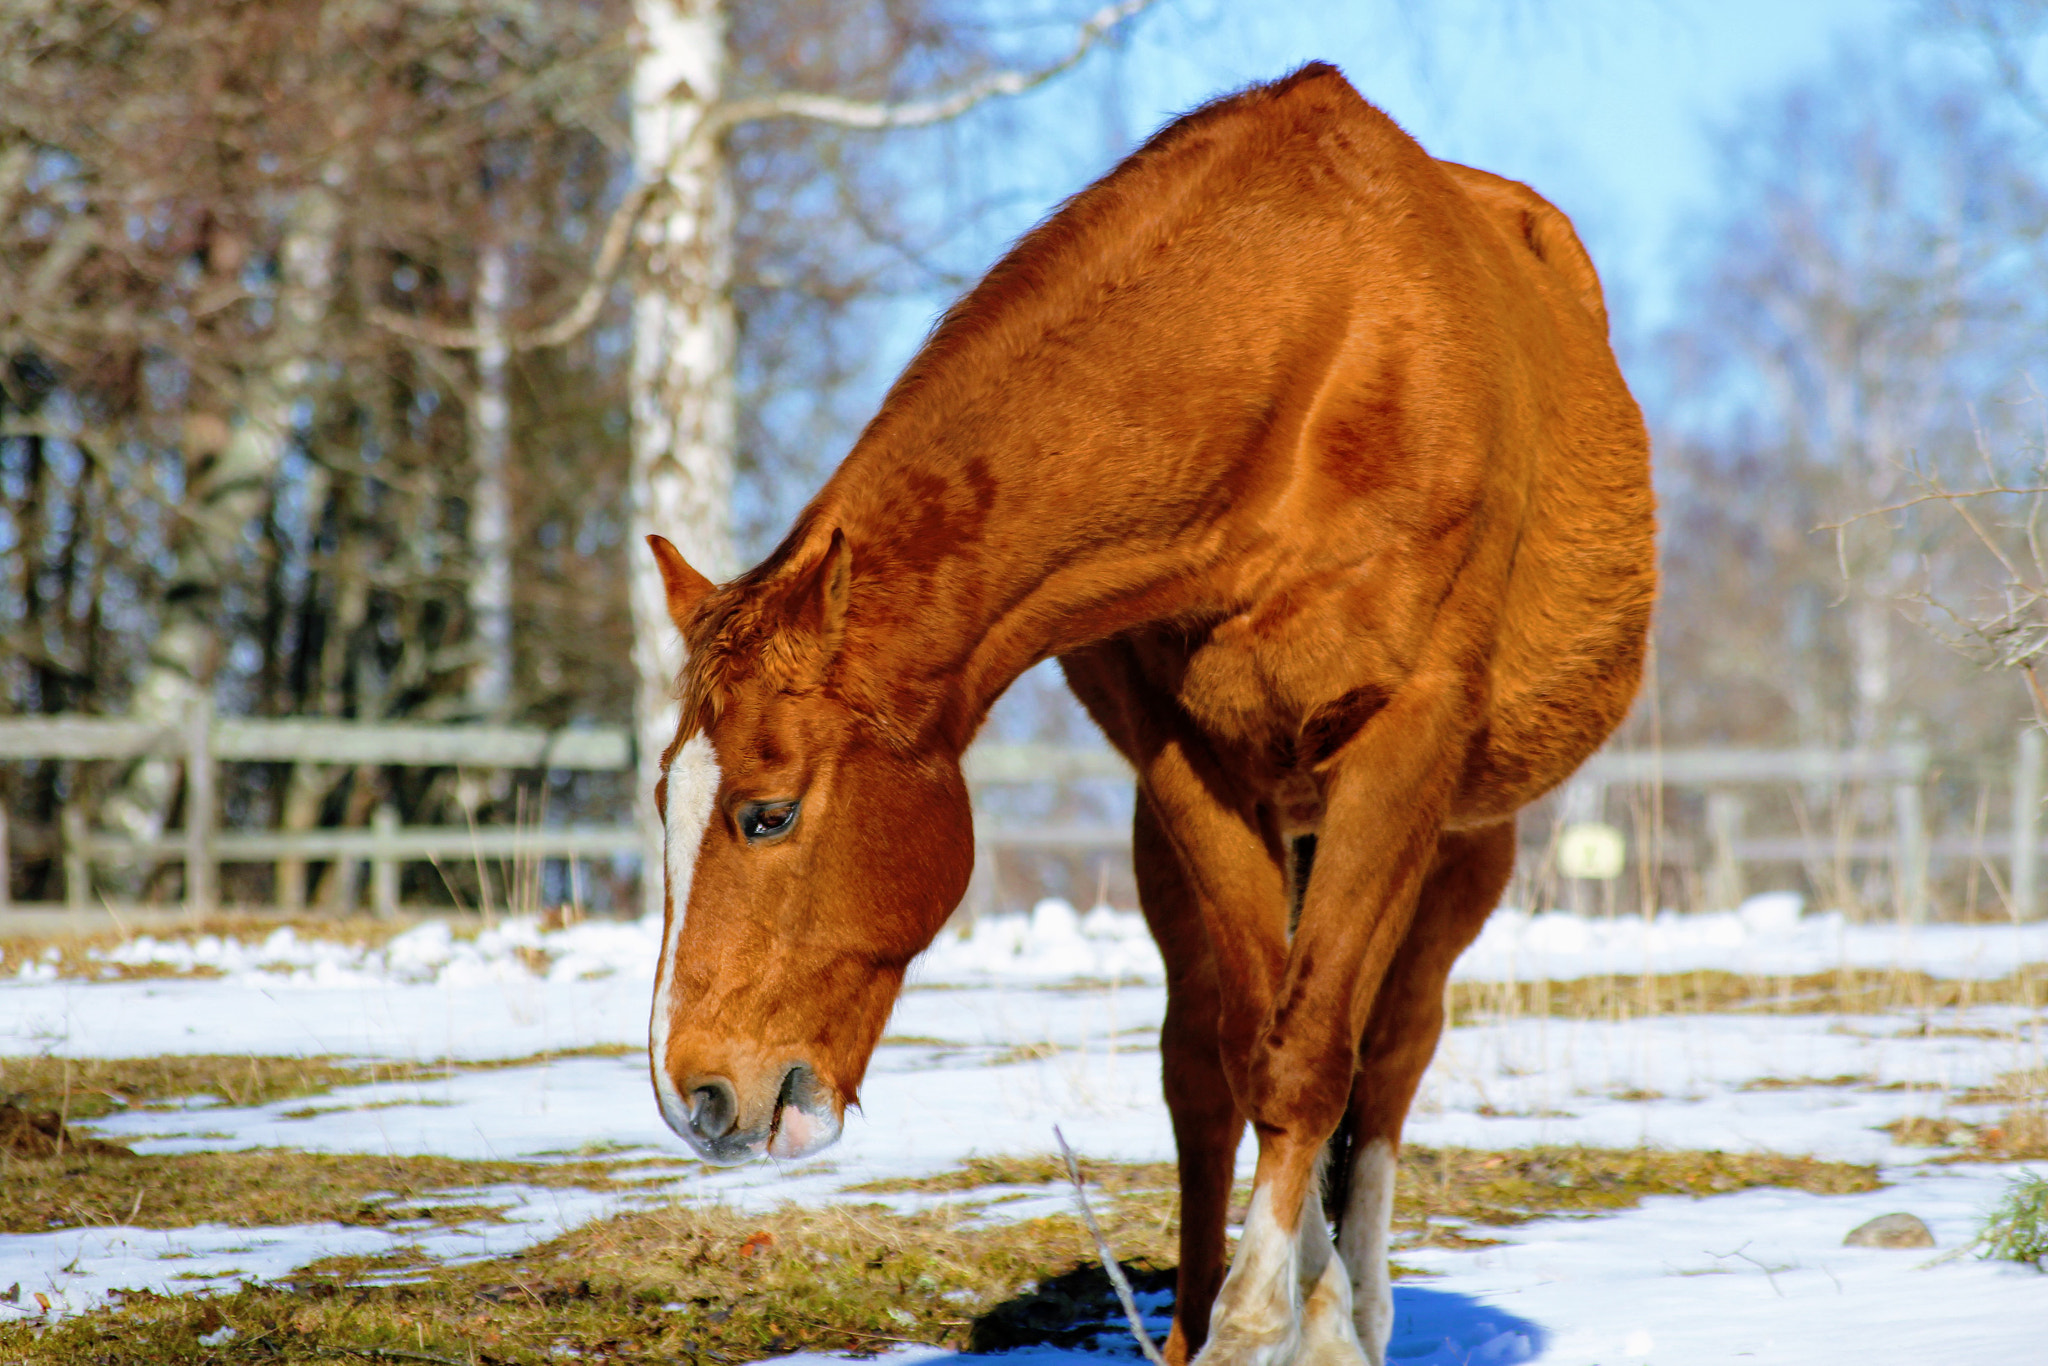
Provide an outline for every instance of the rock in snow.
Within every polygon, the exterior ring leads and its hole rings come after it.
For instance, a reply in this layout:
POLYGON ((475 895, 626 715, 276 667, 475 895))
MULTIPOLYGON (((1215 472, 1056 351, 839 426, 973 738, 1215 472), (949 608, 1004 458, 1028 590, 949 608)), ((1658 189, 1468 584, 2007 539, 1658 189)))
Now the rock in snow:
POLYGON ((1935 1241, 1927 1225, 1917 1216, 1904 1212, 1893 1212, 1868 1221, 1851 1230, 1844 1239, 1844 1246, 1896 1249, 1930 1248, 1935 1246, 1935 1241))

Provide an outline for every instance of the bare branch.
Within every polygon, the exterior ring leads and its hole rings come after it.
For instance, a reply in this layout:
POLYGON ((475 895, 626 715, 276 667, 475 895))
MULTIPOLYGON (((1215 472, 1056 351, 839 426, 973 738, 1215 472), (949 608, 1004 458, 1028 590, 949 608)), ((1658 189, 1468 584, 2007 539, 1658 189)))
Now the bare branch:
MULTIPOLYGON (((582 333, 595 321, 631 240, 634 228, 650 202, 659 182, 649 181, 636 185, 619 204, 608 221, 590 277, 578 298, 562 315, 544 326, 513 333, 503 341, 515 352, 562 345, 582 333)), ((447 350, 475 350, 485 344, 485 338, 474 328, 454 327, 400 313, 381 306, 370 307, 367 317, 379 327, 410 340, 447 350)))
POLYGON ((1894 512, 1903 511, 1932 502, 1959 503, 1967 500, 2007 495, 2035 495, 2048 494, 2048 485, 2009 486, 1992 485, 1968 490, 1953 490, 1933 485, 1927 491, 1909 498, 1879 507, 1864 510, 1840 521, 1819 524, 1815 530, 1840 531, 1857 522, 1894 512))
MULTIPOLYGON (((951 94, 931 99, 890 104, 860 101, 828 94, 794 91, 715 104, 675 151, 671 164, 680 163, 705 143, 740 124, 772 118, 804 118, 848 127, 877 130, 927 125, 952 119, 990 99, 1024 93, 1071 69, 1122 23, 1153 5, 1156 0, 1115 0, 1095 12, 1078 30, 1074 47, 1062 59, 1034 71, 1009 70, 992 73, 951 94)), ((514 352, 559 346, 579 335, 595 321, 632 238, 634 228, 665 180, 660 176, 637 184, 614 212, 606 227, 598 256, 583 292, 561 316, 542 326, 513 333, 506 341, 514 352)), ((370 322, 396 335, 445 350, 476 350, 486 341, 475 328, 450 326, 374 305, 366 311, 370 322)))
POLYGON ((1152 5, 1155 0, 1117 0, 1102 7, 1080 27, 1074 48, 1057 62, 1034 71, 1009 70, 991 73, 951 94, 929 99, 892 103, 861 101, 824 93, 789 91, 722 103, 699 127, 701 136, 715 136, 741 123, 778 118, 803 118, 867 131, 930 125, 955 118, 989 99, 1017 95, 1037 87, 1078 64, 1110 31, 1152 5))
POLYGON ((1125 1312, 1131 1332, 1146 1359, 1154 1366, 1167 1366, 1145 1328, 1129 1282, 1095 1219, 1086 1197, 1084 1185, 1074 1156, 1057 1125, 1053 1131, 1063 1156, 1075 1194, 1076 1202, 1083 1221, 1096 1246, 1099 1258, 1125 1312))

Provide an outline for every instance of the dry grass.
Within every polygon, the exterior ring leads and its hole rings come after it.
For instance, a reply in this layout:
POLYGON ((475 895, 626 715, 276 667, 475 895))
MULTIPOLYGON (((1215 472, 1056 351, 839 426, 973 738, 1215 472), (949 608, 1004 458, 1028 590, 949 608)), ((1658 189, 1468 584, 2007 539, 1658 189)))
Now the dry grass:
POLYGON ((1951 1115, 1905 1117, 1883 1127, 1899 1145, 1918 1147, 1943 1147, 1954 1150, 1937 1160, 1945 1162, 1980 1161, 2008 1162, 2048 1159, 2048 1068, 2033 1067, 2000 1074, 1990 1085, 1963 1090, 1949 1097, 1952 1103, 1968 1105, 2003 1105, 2008 1107, 2004 1116, 1989 1122, 1970 1122, 1951 1115))
MULTIPOLYGON (((416 917, 381 920, 366 917, 332 918, 256 916, 227 914, 133 930, 110 917, 105 930, 47 935, 7 935, 0 938, 0 974, 13 975, 29 962, 50 962, 61 977, 116 980, 175 976, 207 977, 220 975, 210 968, 188 969, 165 964, 115 965, 94 957, 145 934, 159 942, 190 942, 206 936, 258 944, 279 928, 292 928, 298 936, 364 948, 380 947, 420 922, 416 917)), ((467 926, 459 921, 453 923, 458 939, 479 931, 482 925, 467 926)))
POLYGON ((637 1046, 604 1045, 540 1055, 479 1061, 447 1060, 433 1063, 357 1062, 333 1058, 214 1055, 173 1055, 127 1059, 73 1059, 47 1056, 0 1057, 0 1096, 28 1109, 55 1111, 74 1121, 196 1097, 211 1097, 230 1105, 247 1107, 324 1094, 338 1088, 376 1083, 429 1081, 460 1072, 529 1066, 572 1057, 629 1055, 641 1051, 637 1046))
MULTIPOLYGON (((206 1300, 140 1295, 41 1332, 19 1325, 0 1326, 0 1357, 32 1353, 39 1362, 108 1364, 177 1361, 264 1362, 369 1359, 525 1364, 574 1357, 619 1362, 739 1362, 805 1347, 871 1351, 901 1341, 974 1343, 977 1321, 1091 1259, 1084 1233, 1065 1218, 983 1226, 952 1210, 907 1217, 847 1208, 744 1216, 724 1210, 678 1207, 601 1220, 514 1258, 455 1268, 413 1269, 410 1283, 386 1284, 401 1260, 337 1259, 297 1275, 291 1284, 255 1287, 206 1300), (209 1350, 196 1340, 225 1326, 237 1334, 209 1350)), ((1162 1235, 1113 1219, 1110 1235, 1139 1253, 1164 1251, 1162 1235)), ((1157 1278, 1158 1267, 1139 1262, 1133 1270, 1157 1278)))
POLYGON ((1562 1146, 1498 1152, 1452 1148, 1404 1148, 1397 1177, 1396 1226, 1424 1230, 1431 1221, 1448 1220, 1505 1227, 1544 1216, 1601 1213, 1636 1206, 1644 1197, 1662 1195, 1706 1196, 1759 1187, 1785 1187, 1823 1195, 1875 1190, 1881 1185, 1875 1167, 1764 1153, 1642 1149, 1624 1150, 1562 1146))
POLYGON ((474 1199, 477 1187, 515 1183, 552 1188, 619 1189, 673 1179, 675 1164, 663 1162, 660 1175, 634 1169, 645 1163, 476 1161, 430 1156, 394 1157, 345 1154, 312 1154, 290 1150, 251 1150, 167 1155, 68 1151, 47 1159, 25 1159, 0 1154, 0 1233, 33 1233, 58 1228, 120 1225, 173 1229, 205 1223, 258 1227, 329 1221, 360 1226, 422 1220, 445 1224, 498 1219, 496 1207, 474 1199))
MULTIPOLYGON (((843 1189, 860 1194, 920 1193, 945 1194, 1008 1186, 1067 1186, 1068 1178, 1062 1157, 1049 1154, 1023 1157, 971 1157, 951 1170, 915 1178, 893 1178, 853 1184, 843 1189)), ((1132 1164, 1096 1161, 1083 1158, 1077 1162, 1089 1188, 1119 1194, 1145 1190, 1176 1189, 1178 1171, 1173 1163, 1132 1164)))
POLYGON ((1465 1025, 1525 1016, 1626 1020, 1658 1015, 1717 1013, 1804 1014, 1948 1011, 1993 1003, 2038 1009, 2048 1004, 2048 964, 2030 964, 2004 977, 1985 979, 1942 979, 1915 970, 1845 968, 1822 973, 1780 976, 1709 970, 1640 976, 1621 975, 1510 983, 1453 982, 1449 988, 1450 1022, 1465 1025))
MULTIPOLYGON (((0 1357, 22 1352, 64 1366, 207 1360, 226 1363, 369 1359, 528 1364, 573 1357, 624 1363, 680 1361, 724 1366, 803 1348, 870 1351, 908 1340, 990 1351, 1048 1341, 1078 1346, 1120 1330, 1087 1236, 1069 1216, 999 1223, 956 1203, 905 1216, 870 1206, 781 1211, 763 1216, 680 1205, 600 1220, 519 1256, 461 1267, 435 1267, 408 1256, 330 1259, 277 1284, 203 1300, 134 1295, 111 1307, 46 1327, 0 1326, 0 1357), (211 1349, 196 1340, 225 1326, 237 1334, 211 1349)), ((1764 1156, 1553 1149, 1492 1153, 1414 1148, 1403 1154, 1397 1211, 1413 1240, 1477 1247, 1487 1242, 1441 1223, 1510 1224, 1544 1213, 1591 1213, 1624 1207, 1649 1194, 1707 1194, 1761 1184, 1830 1192, 1874 1187, 1872 1169, 1764 1156)), ((1168 1286, 1175 1234, 1170 1165, 1089 1164, 1099 1218, 1141 1289, 1168 1286)), ((1054 1158, 982 1159, 928 1185, 890 1187, 952 1194, 1009 1185, 1061 1185, 1054 1158)))

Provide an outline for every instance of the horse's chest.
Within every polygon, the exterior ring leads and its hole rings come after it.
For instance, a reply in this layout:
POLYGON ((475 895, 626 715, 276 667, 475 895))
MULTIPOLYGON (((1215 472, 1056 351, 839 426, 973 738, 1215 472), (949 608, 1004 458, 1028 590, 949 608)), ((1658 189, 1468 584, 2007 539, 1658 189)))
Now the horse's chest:
POLYGON ((1152 662, 1153 681, 1174 695, 1181 711, 1243 778, 1265 785, 1287 785, 1292 805, 1306 804, 1309 784, 1287 780, 1317 759, 1303 750, 1304 728, 1335 701, 1354 691, 1381 671, 1377 651, 1328 612, 1281 609, 1232 616, 1197 637, 1168 641, 1152 662))

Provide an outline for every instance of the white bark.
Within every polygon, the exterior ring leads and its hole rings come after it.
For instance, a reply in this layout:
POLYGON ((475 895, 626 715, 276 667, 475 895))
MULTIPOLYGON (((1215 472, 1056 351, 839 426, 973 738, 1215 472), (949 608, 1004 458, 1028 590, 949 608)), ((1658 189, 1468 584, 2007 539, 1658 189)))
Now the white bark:
POLYGON ((470 709, 480 718, 502 720, 510 703, 513 671, 510 463, 509 353, 506 326, 510 289, 510 256, 501 244, 490 243, 481 250, 473 317, 481 341, 476 354, 476 385, 468 416, 473 467, 469 527, 473 566, 467 589, 476 658, 469 680, 470 709))
POLYGON ((639 227, 647 274, 633 308, 631 524, 627 545, 635 679, 635 723, 639 752, 634 799, 642 834, 643 906, 652 913, 661 910, 662 831, 651 800, 661 752, 674 735, 676 714, 672 693, 680 662, 679 642, 668 617, 662 580, 643 539, 652 532, 668 537, 696 569, 717 581, 734 571, 730 518, 735 436, 733 384, 736 326, 730 296, 733 210, 721 139, 697 134, 719 99, 725 72, 725 15, 720 0, 634 0, 640 43, 633 83, 632 132, 639 177, 655 185, 655 198, 639 227))
MULTIPOLYGON (((658 571, 643 542, 649 532, 666 535, 698 570, 717 582, 736 571, 730 523, 736 432, 733 392, 737 327, 731 300, 733 208, 722 133, 752 119, 797 117, 869 129, 909 127, 953 118, 986 100, 1027 91, 1077 64, 1098 42, 1154 0, 1110 0, 1081 25, 1070 53, 1043 69, 995 72, 950 95, 900 103, 854 101, 827 94, 786 92, 749 100, 721 101, 727 56, 724 0, 634 0, 639 46, 633 82, 632 130, 638 187, 609 226, 591 286, 562 320, 513 344, 543 344, 564 338, 595 316, 604 276, 618 259, 619 234, 636 214, 646 273, 634 307, 632 398, 631 533, 627 546, 634 638, 635 724, 639 747, 635 799, 642 836, 643 906, 651 914, 662 909, 662 831, 650 799, 662 751, 675 734, 674 684, 682 659, 658 571)), ((447 345, 471 340, 455 330, 441 330, 447 345)), ((419 336, 416 324, 379 320, 419 336)))
MULTIPOLYGON (((210 688, 219 650, 217 619, 221 590, 250 521, 265 505, 289 438, 294 407, 310 394, 319 339, 334 293, 336 245, 341 217, 340 198, 331 186, 314 183, 300 191, 290 210, 280 250, 280 275, 273 332, 267 357, 246 375, 240 404, 216 453, 194 447, 186 452, 187 482, 181 502, 175 566, 165 590, 163 618, 128 708, 132 719, 171 724, 210 688)), ((139 762, 100 810, 103 825, 146 839, 161 835, 177 789, 178 764, 164 759, 139 762)))

